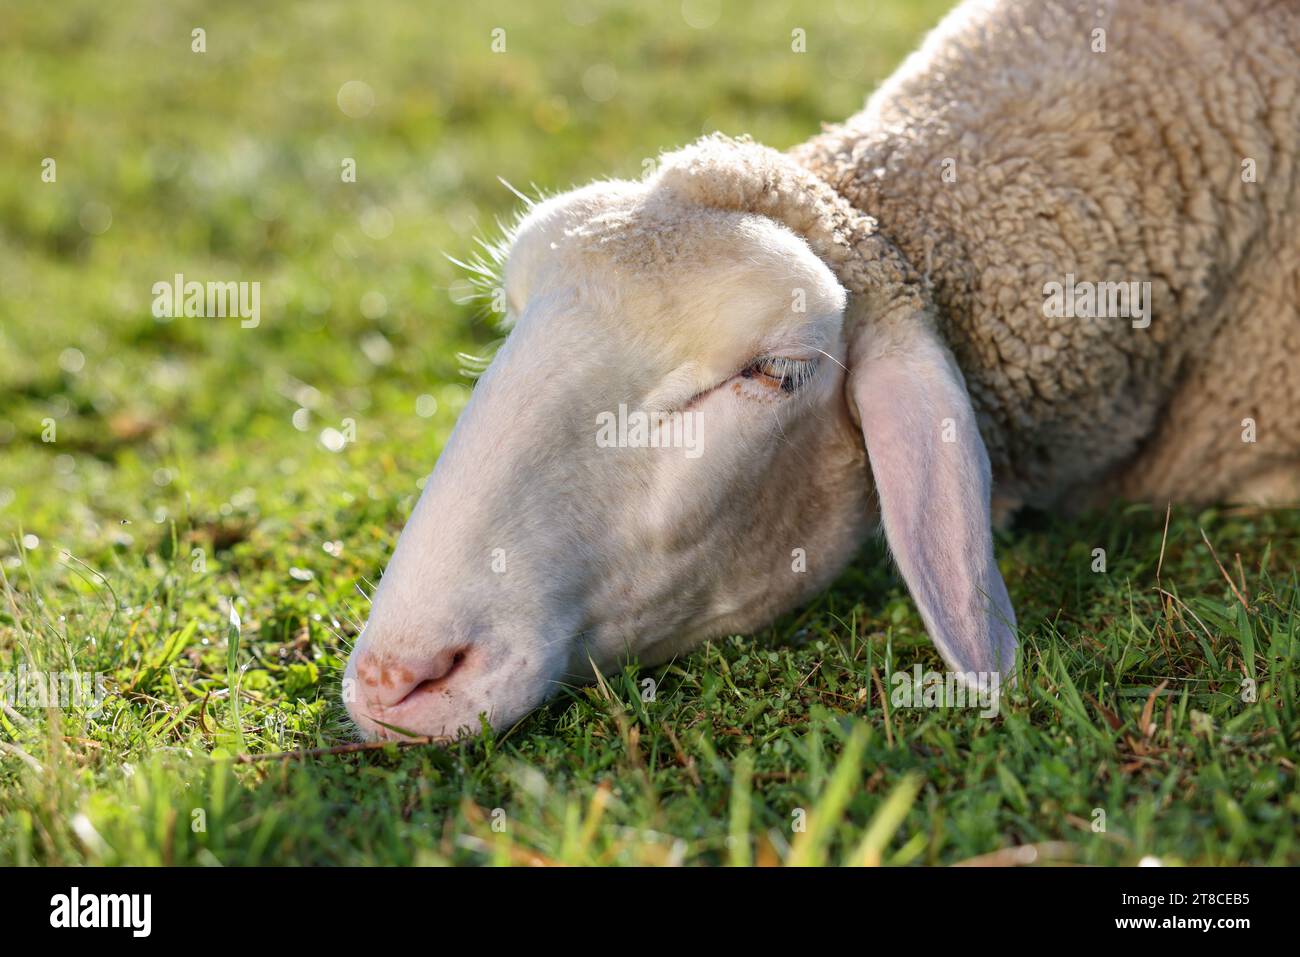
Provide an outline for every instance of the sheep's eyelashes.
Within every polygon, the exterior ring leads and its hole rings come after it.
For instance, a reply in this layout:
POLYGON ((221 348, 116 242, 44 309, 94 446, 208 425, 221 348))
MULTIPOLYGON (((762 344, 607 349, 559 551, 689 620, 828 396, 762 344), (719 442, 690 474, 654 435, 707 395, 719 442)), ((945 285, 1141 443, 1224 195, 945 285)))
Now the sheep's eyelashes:
POLYGON ((739 395, 755 398, 777 399, 798 392, 815 377, 821 358, 799 359, 781 356, 765 355, 752 360, 737 373, 717 385, 696 394, 683 405, 682 409, 690 409, 727 388, 739 395), (754 384, 743 389, 738 380, 744 379, 754 384))
POLYGON ((799 359, 777 356, 764 356, 756 359, 739 373, 742 378, 757 380, 762 384, 789 394, 796 392, 809 382, 815 375, 819 359, 799 359))

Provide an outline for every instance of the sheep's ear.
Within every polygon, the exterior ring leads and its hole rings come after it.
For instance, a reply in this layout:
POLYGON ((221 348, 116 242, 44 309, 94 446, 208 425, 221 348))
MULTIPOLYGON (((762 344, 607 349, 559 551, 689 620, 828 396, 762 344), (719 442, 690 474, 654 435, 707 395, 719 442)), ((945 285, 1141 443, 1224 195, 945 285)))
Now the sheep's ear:
POLYGON ((864 330, 855 344, 849 387, 858 412, 877 492, 886 540, 931 637, 948 666, 958 672, 1011 673, 1016 649, 1014 613, 993 555, 990 510, 991 470, 964 381, 949 351, 927 324, 917 321, 887 332, 864 330))

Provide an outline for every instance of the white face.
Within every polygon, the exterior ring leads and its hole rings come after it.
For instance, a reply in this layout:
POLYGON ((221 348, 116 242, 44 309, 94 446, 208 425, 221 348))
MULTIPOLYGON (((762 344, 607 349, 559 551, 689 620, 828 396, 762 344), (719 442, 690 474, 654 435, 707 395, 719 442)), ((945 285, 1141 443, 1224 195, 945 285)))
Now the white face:
POLYGON ((695 207, 633 183, 603 183, 549 200, 530 211, 510 246, 504 275, 511 334, 478 384, 394 551, 345 675, 345 702, 363 733, 451 735, 480 728, 480 714, 497 728, 508 726, 560 689, 627 659, 657 664, 709 637, 752 630, 824 587, 859 546, 874 521, 863 441, 845 401, 844 292, 829 269, 790 230, 763 216, 695 207))

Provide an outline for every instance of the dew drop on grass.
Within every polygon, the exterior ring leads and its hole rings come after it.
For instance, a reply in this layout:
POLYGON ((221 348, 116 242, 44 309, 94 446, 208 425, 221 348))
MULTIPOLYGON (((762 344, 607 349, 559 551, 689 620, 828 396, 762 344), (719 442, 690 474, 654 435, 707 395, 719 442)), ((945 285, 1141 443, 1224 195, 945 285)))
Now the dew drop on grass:
POLYGON ((330 427, 323 430, 320 435, 320 440, 323 446, 328 450, 332 452, 337 452, 341 451, 346 443, 346 439, 342 432, 336 429, 330 427))
POLYGON ((373 90, 368 84, 360 80, 350 80, 341 85, 337 94, 337 102, 340 109, 344 114, 352 118, 361 118, 369 114, 374 107, 375 97, 373 90))
POLYGON ((79 223, 85 231, 92 235, 102 235, 111 227, 113 219, 111 208, 102 202, 91 200, 82 206, 79 216, 79 223))
POLYGON ((71 374, 75 374, 80 372, 84 368, 85 360, 84 354, 78 349, 74 347, 70 347, 63 350, 59 357, 58 364, 62 370, 71 374))
POLYGON ((391 362, 394 356, 394 350, 388 339, 378 332, 365 336, 360 343, 363 353, 372 365, 379 366, 385 365, 391 362))

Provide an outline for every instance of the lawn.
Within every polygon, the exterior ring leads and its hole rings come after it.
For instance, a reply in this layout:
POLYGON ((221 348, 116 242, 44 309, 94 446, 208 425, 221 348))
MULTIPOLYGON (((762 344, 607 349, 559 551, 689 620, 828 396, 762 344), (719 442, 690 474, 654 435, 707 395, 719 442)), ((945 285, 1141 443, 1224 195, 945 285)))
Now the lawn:
POLYGON ((762 633, 724 638, 664 668, 625 671, 571 690, 512 729, 453 745, 273 759, 278 752, 333 748, 354 740, 338 696, 343 665, 387 556, 473 385, 460 355, 484 353, 498 336, 457 266, 519 203, 499 181, 554 191, 601 176, 637 177, 655 154, 716 128, 785 148, 854 110, 947 8, 945 0, 760 5, 702 0, 639 6, 555 0, 537 3, 104 3, 19 0, 6 6, 0 40, 0 670, 0 864, 953 863, 957 862, 1299 864, 1300 516, 1296 511, 1123 506, 1073 520, 1029 513, 998 539, 1000 563, 1022 624, 1020 678, 992 720, 971 709, 897 707, 890 702, 894 674, 942 666, 880 546, 870 546, 829 592, 762 633), (180 273, 191 279, 261 282, 260 319, 155 317, 153 286, 180 273), (16 693, 29 674, 80 674, 88 694, 72 707, 47 708, 16 693))

